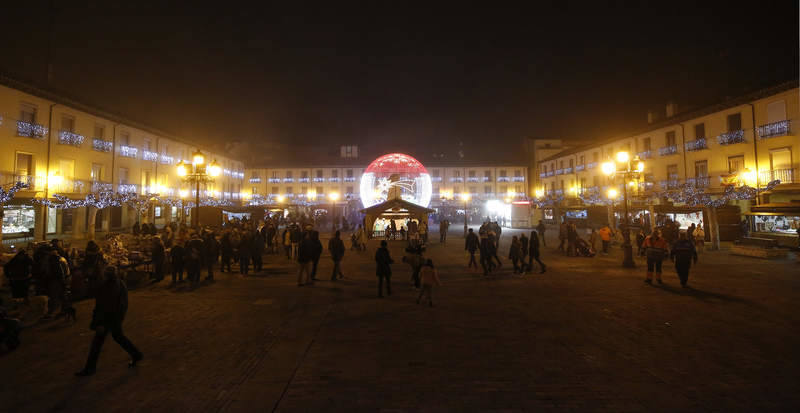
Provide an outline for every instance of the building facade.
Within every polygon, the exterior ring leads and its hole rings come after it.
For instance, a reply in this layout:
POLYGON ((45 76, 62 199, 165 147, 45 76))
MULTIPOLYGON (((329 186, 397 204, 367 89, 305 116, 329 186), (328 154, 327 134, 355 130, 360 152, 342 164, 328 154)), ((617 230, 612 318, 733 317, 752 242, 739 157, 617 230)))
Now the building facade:
POLYGON ((613 158, 617 152, 624 151, 644 161, 644 171, 640 178, 626 188, 635 197, 644 197, 655 192, 681 189, 687 184, 713 195, 722 195, 727 185, 745 184, 762 190, 772 180, 780 180, 781 184, 752 201, 732 202, 748 219, 753 231, 778 233, 782 231, 795 237, 800 211, 788 211, 777 225, 774 219, 757 218, 751 207, 758 205, 762 211, 770 204, 798 205, 800 190, 798 171, 800 164, 800 142, 797 137, 796 122, 800 115, 799 90, 795 81, 694 111, 678 114, 675 105, 666 105, 665 118, 636 133, 561 152, 538 162, 538 185, 533 189, 537 195, 562 199, 561 206, 580 204, 578 197, 591 193, 603 196, 609 188, 615 187, 622 195, 621 183, 603 174, 601 164, 613 158))
MULTIPOLYGON (((111 191, 120 193, 155 194, 165 198, 192 197, 195 191, 177 176, 177 162, 190 162, 193 151, 201 150, 209 161, 214 160, 222 167, 222 173, 213 183, 201 188, 201 195, 238 202, 244 181, 244 164, 221 154, 206 150, 175 136, 8 78, 0 77, 0 181, 4 188, 20 181, 30 186, 4 205, 3 228, 5 242, 14 242, 15 237, 43 239, 46 233, 48 237, 83 238, 87 227, 87 208, 65 209, 44 208, 33 204, 33 198, 52 198, 56 193, 74 199, 84 199, 87 194, 111 191)), ((97 213, 96 229, 101 232, 129 228, 138 219, 138 214, 124 206, 104 209, 97 213)), ((159 205, 141 219, 162 225, 175 217, 176 210, 159 205)))

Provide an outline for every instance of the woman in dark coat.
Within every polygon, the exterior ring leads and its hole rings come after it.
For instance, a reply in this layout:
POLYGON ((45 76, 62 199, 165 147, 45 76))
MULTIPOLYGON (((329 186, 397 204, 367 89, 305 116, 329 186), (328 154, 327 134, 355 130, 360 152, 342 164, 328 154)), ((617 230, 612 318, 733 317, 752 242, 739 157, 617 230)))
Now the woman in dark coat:
POLYGON ((319 238, 319 231, 311 230, 310 235, 311 243, 313 247, 312 252, 312 262, 311 279, 316 281, 316 274, 318 265, 321 255, 323 251, 323 247, 321 242, 319 238))
POLYGON ((546 269, 545 264, 541 262, 540 257, 540 250, 539 239, 537 231, 531 231, 529 243, 529 257, 528 268, 532 270, 532 265, 533 259, 540 265, 541 269, 540 273, 544 273, 546 269))
POLYGON ((376 267, 376 275, 379 279, 378 290, 378 297, 382 298, 383 284, 385 277, 386 283, 387 295, 391 295, 391 285, 390 281, 392 275, 390 266, 393 262, 387 247, 387 241, 382 240, 380 246, 375 255, 376 267))
POLYGON ((122 325, 128 306, 127 288, 124 282, 118 278, 116 267, 106 267, 103 279, 94 279, 89 282, 94 288, 96 302, 90 327, 95 333, 91 346, 89 355, 84 369, 76 373, 77 376, 89 376, 95 373, 97 361, 106 335, 110 332, 113 338, 132 357, 128 367, 133 367, 143 358, 142 354, 124 334, 122 330, 122 325))
POLYGON ((164 279, 166 268, 166 253, 164 244, 160 237, 154 237, 152 245, 152 258, 154 269, 154 277, 156 282, 160 282, 164 279))
POLYGON ((226 267, 227 268, 227 272, 231 273, 231 262, 233 258, 234 252, 230 231, 226 231, 223 235, 221 241, 221 272, 225 272, 226 267))
POLYGON ((694 243, 689 240, 686 233, 682 232, 679 235, 679 239, 673 246, 671 251, 670 258, 675 264, 676 270, 678 274, 682 287, 687 288, 688 277, 692 261, 696 264, 698 259, 694 243))

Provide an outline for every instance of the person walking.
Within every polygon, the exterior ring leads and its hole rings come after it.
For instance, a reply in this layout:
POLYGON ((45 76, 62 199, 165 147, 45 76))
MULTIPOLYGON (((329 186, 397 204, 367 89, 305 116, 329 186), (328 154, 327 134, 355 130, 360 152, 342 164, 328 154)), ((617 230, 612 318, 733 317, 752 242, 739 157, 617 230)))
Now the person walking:
POLYGON ((465 242, 465 250, 469 252, 470 258, 468 264, 468 268, 473 268, 478 269, 477 263, 475 259, 475 252, 479 249, 480 241, 478 237, 474 232, 472 228, 469 228, 467 236, 465 242))
POLYGON ((444 243, 446 242, 449 225, 449 221, 445 219, 441 221, 439 226, 440 238, 440 243, 444 243))
POLYGON ((196 232, 192 232, 191 238, 187 243, 185 249, 185 258, 184 262, 186 266, 187 276, 193 287, 195 287, 199 284, 203 260, 203 244, 196 232))
POLYGON ((383 239, 380 244, 380 248, 376 252, 375 256, 376 266, 376 275, 378 278, 378 297, 383 299, 383 284, 385 279, 386 285, 386 292, 389 297, 391 294, 391 265, 393 261, 391 258, 390 253, 387 247, 388 243, 383 239))
POLYGON ((319 238, 319 231, 313 230, 309 231, 312 248, 312 262, 311 279, 315 281, 317 280, 316 276, 318 264, 323 251, 323 247, 321 242, 319 238))
POLYGON ((661 276, 662 270, 662 261, 667 256, 668 250, 668 245, 665 239, 660 236, 660 231, 656 230, 649 236, 645 240, 643 245, 647 259, 647 273, 645 283, 652 284, 653 273, 655 270, 657 282, 662 285, 662 280, 661 276))
POLYGON ((412 273, 411 281, 415 289, 420 289, 420 271, 425 262, 422 247, 416 246, 410 246, 405 249, 407 255, 403 256, 402 261, 410 265, 412 273))
POLYGON ((104 270, 104 278, 99 280, 95 279, 91 280, 89 284, 93 285, 95 301, 95 306, 90 328, 96 332, 92 341, 89 354, 84 368, 75 374, 78 376, 90 376, 95 374, 97 362, 106 336, 110 331, 113 339, 132 357, 128 367, 134 367, 143 359, 143 355, 123 333, 122 326, 128 307, 128 297, 126 284, 118 276, 116 267, 110 266, 104 270))
POLYGON ((291 236, 292 232, 291 228, 287 226, 284 230, 282 237, 284 249, 287 256, 287 259, 292 260, 292 247, 291 236))
POLYGON ((341 269, 341 262, 345 253, 345 246, 343 242, 340 237, 341 236, 340 231, 337 230, 335 233, 333 238, 329 240, 328 249, 331 255, 334 264, 331 279, 332 281, 336 281, 338 279, 344 278, 341 269))
POLYGON ((298 259, 299 250, 298 252, 300 242, 305 238, 301 230, 299 225, 293 224, 290 234, 291 247, 292 257, 293 261, 298 259))
POLYGON ((164 279, 166 267, 166 260, 165 245, 159 236, 157 236, 152 238, 151 254, 154 272, 153 273, 154 282, 156 283, 161 281, 164 279))
POLYGON ((546 227, 542 220, 539 220, 539 222, 536 228, 537 233, 538 231, 540 242, 541 240, 542 246, 546 246, 546 240, 545 235, 546 227))
POLYGON ((520 236, 521 251, 521 255, 520 264, 521 269, 520 273, 526 272, 526 258, 528 254, 529 248, 529 238, 523 232, 520 236))
POLYGON ((418 227, 419 235, 420 233, 420 238, 423 244, 426 244, 428 239, 428 228, 427 219, 424 219, 426 220, 420 222, 418 227))
POLYGON ((567 223, 567 256, 573 257, 577 255, 576 252, 576 248, 577 240, 578 236, 576 227, 574 223, 567 223))
POLYGON ((642 256, 643 248, 643 244, 646 237, 646 236, 643 229, 640 229, 636 236, 637 252, 637 256, 642 256))
POLYGON ((253 269, 254 273, 260 273, 263 268, 263 255, 265 251, 266 243, 265 237, 266 231, 257 231, 253 233, 252 251, 251 256, 253 263, 253 269))
POLYGON ((213 232, 207 232, 203 243, 204 251, 204 260, 207 271, 207 275, 206 280, 210 281, 214 281, 214 267, 218 262, 220 254, 220 245, 213 232))
POLYGON ((434 285, 441 286, 441 282, 438 276, 438 273, 434 266, 432 259, 427 259, 420 271, 420 275, 422 287, 417 299, 417 304, 419 304, 421 299, 425 296, 427 296, 430 307, 433 307, 432 296, 432 290, 434 285))
POLYGON ((490 250, 491 249, 489 240, 488 235, 485 230, 480 233, 479 257, 481 266, 484 272, 484 276, 488 276, 490 274, 494 267, 490 250))
POLYGON ((545 265, 540 259, 540 254, 539 237, 536 231, 531 231, 530 237, 529 248, 529 257, 528 268, 532 271, 532 264, 534 260, 539 264, 541 269, 540 273, 544 273, 546 269, 545 265))
POLYGON ((692 261, 696 264, 698 259, 694 243, 688 238, 688 233, 681 232, 679 235, 679 239, 672 248, 670 255, 670 259, 674 262, 676 270, 683 288, 687 288, 688 277, 692 261))
POLYGON ((241 238, 238 249, 239 253, 240 273, 242 275, 248 275, 249 271, 249 265, 253 252, 253 241, 251 237, 251 234, 246 231, 244 231, 241 236, 241 238))
POLYGON ((599 238, 599 235, 597 231, 593 228, 592 228, 589 236, 589 240, 590 248, 595 251, 597 251, 597 242, 599 238))
POLYGON ((496 267, 501 269, 502 264, 498 256, 499 244, 499 237, 497 237, 495 232, 490 230, 488 236, 489 246, 490 260, 492 259, 496 260, 497 264, 496 267))
POLYGON ((172 286, 179 282, 183 282, 184 260, 185 251, 181 241, 176 241, 170 250, 170 255, 172 274, 172 286))
POLYGON ((695 240, 696 250, 698 249, 702 251, 704 250, 705 233, 702 225, 698 225, 693 234, 695 240))
POLYGON ((297 251, 298 273, 298 286, 313 285, 313 279, 311 279, 311 269, 313 261, 313 256, 314 246, 309 234, 311 233, 307 232, 303 234, 303 238, 298 245, 297 251))
POLYGON ((565 248, 565 244, 567 239, 567 231, 568 231, 566 222, 562 222, 559 226, 559 243, 558 250, 562 252, 566 252, 565 248))
POLYGON ((604 225, 598 232, 602 243, 602 252, 604 255, 608 255, 609 246, 611 241, 611 230, 608 225, 604 225))
POLYGON ((220 272, 225 272, 226 267, 228 273, 232 272, 231 267, 231 262, 233 258, 233 246, 230 231, 226 230, 222 237, 220 245, 221 253, 221 267, 220 272))
POLYGON ((513 265, 513 274, 521 273, 520 265, 522 253, 521 252, 521 244, 517 236, 513 236, 512 239, 509 251, 509 255, 508 258, 512 261, 513 265))

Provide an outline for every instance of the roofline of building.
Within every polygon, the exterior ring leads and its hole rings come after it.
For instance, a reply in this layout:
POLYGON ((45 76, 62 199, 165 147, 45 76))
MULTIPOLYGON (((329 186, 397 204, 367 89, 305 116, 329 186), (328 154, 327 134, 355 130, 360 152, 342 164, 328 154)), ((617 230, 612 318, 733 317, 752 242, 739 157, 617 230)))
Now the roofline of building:
MULTIPOLYGON (((43 99, 49 100, 58 104, 76 109, 77 110, 121 124, 131 127, 190 146, 209 152, 218 152, 210 150, 206 147, 188 141, 174 134, 146 124, 98 107, 82 103, 78 100, 69 96, 65 93, 41 88, 30 83, 15 78, 4 73, 0 73, 0 85, 15 89, 43 99)), ((244 163, 242 160, 230 158, 230 159, 244 163)))
MULTIPOLYGON (((453 164, 427 163, 422 164, 426 169, 435 168, 467 168, 490 167, 527 167, 528 162, 522 161, 517 163, 505 162, 475 162, 453 164)), ((372 160, 367 162, 356 164, 341 164, 337 165, 331 164, 322 164, 309 166, 307 162, 302 165, 294 164, 274 164, 271 166, 264 166, 246 167, 246 169, 291 169, 344 168, 366 168, 372 160)))
POLYGON ((540 161, 540 163, 555 160, 562 157, 576 154, 591 149, 621 140, 631 138, 649 132, 655 131, 671 125, 678 124, 693 119, 734 107, 796 88, 800 87, 800 80, 796 79, 748 93, 732 99, 702 107, 698 109, 678 114, 621 136, 617 136, 594 143, 570 149, 565 150, 540 161))

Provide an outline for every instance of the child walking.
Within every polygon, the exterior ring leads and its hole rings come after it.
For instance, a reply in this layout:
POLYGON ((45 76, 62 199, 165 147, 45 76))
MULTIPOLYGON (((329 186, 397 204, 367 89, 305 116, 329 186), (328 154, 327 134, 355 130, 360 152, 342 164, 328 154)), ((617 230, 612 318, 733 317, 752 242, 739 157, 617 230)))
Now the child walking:
POLYGON ((419 304, 421 298, 425 295, 427 295, 430 307, 433 307, 432 296, 432 289, 434 284, 441 286, 441 283, 437 272, 431 259, 427 259, 424 266, 420 269, 420 275, 422 286, 420 293, 417 300, 417 304, 419 304))

